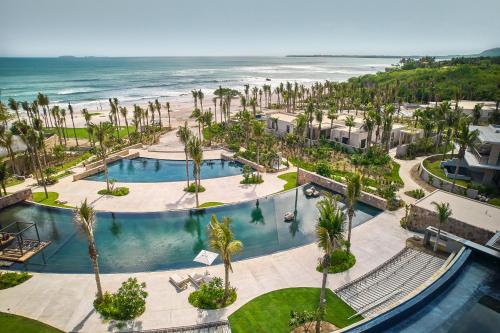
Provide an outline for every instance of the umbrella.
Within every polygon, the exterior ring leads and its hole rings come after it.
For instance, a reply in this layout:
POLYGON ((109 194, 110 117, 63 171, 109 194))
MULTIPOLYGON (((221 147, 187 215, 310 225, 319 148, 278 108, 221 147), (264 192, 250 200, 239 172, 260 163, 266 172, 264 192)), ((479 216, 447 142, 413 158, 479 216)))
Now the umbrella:
POLYGON ((212 264, 216 258, 217 258, 218 254, 210 251, 205 250, 201 250, 197 256, 195 257, 193 261, 198 262, 204 264, 208 266, 212 264))

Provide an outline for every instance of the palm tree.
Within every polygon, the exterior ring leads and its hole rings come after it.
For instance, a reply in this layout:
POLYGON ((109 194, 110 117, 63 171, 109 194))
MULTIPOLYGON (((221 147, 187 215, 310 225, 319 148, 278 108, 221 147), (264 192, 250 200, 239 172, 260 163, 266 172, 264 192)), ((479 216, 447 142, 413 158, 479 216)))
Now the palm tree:
POLYGON ((74 122, 74 111, 72 106, 69 102, 68 104, 68 108, 70 115, 72 123, 73 130, 75 139, 76 140, 77 148, 79 145, 78 139, 77 137, 76 130, 74 122))
POLYGON ((113 141, 113 127, 112 123, 108 122, 102 122, 97 125, 92 125, 92 126, 96 141, 100 142, 99 143, 99 148, 96 154, 101 158, 103 165, 106 182, 106 187, 108 193, 110 190, 109 176, 108 173, 107 161, 106 161, 109 150, 111 148, 113 141))
POLYGON ((155 99, 155 103, 154 103, 156 111, 158 112, 158 117, 159 121, 160 131, 162 128, 161 111, 161 105, 158 100, 159 99, 155 99))
POLYGON ((327 116, 328 119, 330 119, 330 140, 331 138, 331 134, 333 127, 333 121, 337 119, 338 117, 338 113, 336 108, 333 104, 328 111, 327 116))
MULTIPOLYGON (((253 121, 252 126, 252 135, 255 141, 256 145, 256 160, 257 164, 260 164, 260 144, 265 132, 265 128, 263 122, 259 121, 253 121)), ((257 174, 260 175, 259 171, 257 169, 257 174)))
POLYGON ((14 152, 12 148, 13 142, 13 133, 2 126, 0 126, 0 147, 4 147, 6 150, 8 155, 11 162, 11 166, 13 174, 18 174, 17 167, 15 161, 15 156, 14 152))
POLYGON ((171 113, 170 108, 170 103, 168 102, 166 102, 166 106, 165 104, 167 111, 169 126, 169 128, 171 128, 171 124, 170 111, 171 113))
POLYGON ((198 98, 200 102, 200 106, 202 113, 203 111, 203 104, 204 94, 200 89, 198 92, 198 98))
POLYGON ((7 165, 6 163, 0 160, 0 198, 2 195, 2 188, 3 190, 5 195, 7 195, 6 186, 6 182, 8 178, 7 165))
POLYGON ((361 194, 361 178, 360 174, 356 172, 348 178, 347 182, 346 195, 346 200, 348 219, 349 220, 348 227, 348 236, 347 240, 348 244, 348 251, 350 251, 350 246, 352 226, 352 221, 355 214, 355 209, 354 207, 361 194))
POLYGON ((437 250, 440 237, 441 229, 442 225, 447 223, 448 219, 452 214, 452 211, 448 202, 444 202, 440 203, 432 202, 432 203, 436 208, 436 212, 438 216, 438 231, 436 241, 435 240, 433 251, 436 252, 437 250))
POLYGON ((130 144, 131 142, 131 138, 130 133, 127 116, 128 112, 128 109, 125 107, 120 107, 119 109, 120 113, 124 119, 125 120, 125 124, 127 132, 128 140, 130 144))
POLYGON ((198 138, 192 136, 189 140, 188 146, 189 150, 189 154, 193 162, 193 174, 195 178, 195 187, 196 207, 199 207, 199 201, 198 194, 201 183, 200 175, 202 160, 203 162, 203 151, 202 147, 201 142, 198 138))
POLYGON ((467 118, 463 118, 460 122, 458 131, 455 138, 455 142, 459 145, 459 150, 457 156, 457 161, 456 163, 454 177, 452 185, 451 192, 453 192, 455 188, 456 181, 461 163, 465 156, 466 149, 473 148, 476 141, 477 141, 479 134, 478 130, 471 131, 469 127, 469 122, 467 118))
POLYGON ((27 128, 26 134, 24 138, 22 137, 28 147, 30 147, 34 160, 34 162, 39 171, 42 183, 44 189, 45 197, 48 198, 48 194, 46 186, 46 182, 44 172, 39 156, 39 149, 43 143, 43 136, 39 135, 38 131, 32 128, 27 128))
POLYGON ((254 119, 256 116, 256 111, 257 101, 255 97, 252 97, 249 102, 249 104, 252 108, 253 114, 254 119))
POLYGON ((229 271, 233 271, 231 263, 231 259, 232 255, 243 250, 243 244, 241 241, 234 239, 234 235, 230 227, 230 219, 224 216, 221 223, 214 214, 211 218, 209 226, 209 244, 211 248, 219 253, 224 263, 225 275, 225 284, 224 295, 222 301, 222 306, 224 306, 229 295, 229 271))
POLYGON ((315 119, 317 123, 318 121, 318 141, 321 137, 321 127, 323 119, 324 114, 323 110, 319 109, 316 109, 315 112, 315 119))
POLYGON ((297 144, 297 149, 298 155, 297 153, 298 161, 296 167, 297 167, 296 176, 296 185, 298 188, 299 184, 299 172, 301 156, 303 155, 299 154, 304 150, 301 149, 305 140, 307 124, 307 118, 305 114, 299 114, 296 118, 294 122, 295 122, 294 131, 294 136, 298 139, 296 140, 297 144))
POLYGON ((476 103, 472 111, 473 123, 473 125, 478 125, 480 117, 481 117, 481 112, 483 105, 483 104, 478 103, 477 105, 476 103))
POLYGON ((195 108, 191 114, 190 117, 191 118, 195 119, 195 120, 198 124, 198 135, 200 142, 202 139, 201 131, 201 127, 203 120, 203 114, 200 109, 196 108, 195 108))
POLYGON ((190 184, 189 181, 189 167, 188 169, 189 161, 189 147, 188 147, 191 136, 192 138, 192 133, 189 128, 187 122, 188 121, 185 121, 184 126, 179 126, 179 127, 177 131, 177 135, 179 139, 184 146, 185 157, 186 165, 186 170, 187 186, 188 188, 190 184))
POLYGON ((96 222, 96 215, 94 210, 92 206, 87 204, 87 199, 82 203, 80 207, 77 207, 74 211, 74 219, 77 225, 79 225, 85 234, 87 238, 88 244, 88 251, 90 259, 91 259, 97 288, 96 299, 97 303, 101 302, 103 298, 102 286, 101 285, 99 268, 98 261, 98 253, 94 237, 94 230, 96 222))
POLYGON ((348 134, 348 139, 349 145, 351 144, 350 140, 351 134, 351 128, 355 126, 354 116, 350 115, 346 117, 345 122, 345 127, 346 125, 349 129, 348 134))
POLYGON ((11 97, 8 101, 8 104, 9 108, 15 111, 18 121, 20 121, 19 110, 19 105, 17 101, 12 98, 11 97))
POLYGON ((193 90, 191 91, 192 95, 192 96, 194 100, 194 104, 196 110, 198 106, 197 104, 198 96, 198 92, 197 90, 193 90))
MULTIPOLYGON (((319 212, 318 221, 316 225, 316 233, 318 246, 324 253, 323 257, 321 261, 323 273, 322 285, 321 287, 319 307, 321 312, 323 311, 325 304, 325 298, 326 286, 331 257, 333 252, 337 247, 339 243, 343 238, 343 231, 345 220, 345 215, 341 208, 338 206, 336 198, 331 193, 327 192, 324 197, 317 204, 319 212)), ((316 332, 319 333, 321 323, 319 317, 316 323, 316 332)))

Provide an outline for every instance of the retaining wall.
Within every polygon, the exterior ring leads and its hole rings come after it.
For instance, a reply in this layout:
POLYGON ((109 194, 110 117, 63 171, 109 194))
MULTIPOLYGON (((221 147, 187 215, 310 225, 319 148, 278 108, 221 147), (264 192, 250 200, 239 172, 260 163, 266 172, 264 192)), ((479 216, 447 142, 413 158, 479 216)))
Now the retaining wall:
MULTIPOLYGON (((88 169, 81 173, 73 175, 73 181, 81 180, 82 179, 95 174, 99 172, 104 171, 104 167, 100 161, 96 166, 91 169, 88 169)), ((118 160, 125 158, 125 157, 131 159, 136 158, 140 156, 140 152, 137 152, 132 154, 123 156, 119 155, 114 155, 116 156, 111 157, 106 160, 107 164, 111 163, 118 160)))
MULTIPOLYGON (((331 179, 303 169, 299 169, 299 184, 314 183, 331 190, 339 193, 345 196, 346 190, 346 185, 331 179)), ((382 210, 387 210, 387 200, 373 194, 365 192, 362 192, 359 201, 382 210)))
POLYGON ((426 169, 424 165, 424 161, 435 161, 436 159, 441 157, 441 155, 432 155, 423 160, 420 164, 419 168, 419 172, 420 178, 427 182, 429 184, 437 188, 445 191, 450 192, 461 195, 465 195, 472 199, 476 199, 478 194, 478 190, 472 189, 467 189, 466 187, 456 184, 453 192, 451 190, 453 186, 452 182, 432 174, 426 169))
MULTIPOLYGON (((451 217, 450 216, 447 223, 441 226, 441 229, 460 237, 483 245, 487 243, 493 236, 494 232, 476 226, 470 225, 464 222, 451 217)), ((412 205, 409 216, 408 223, 408 228, 413 231, 422 232, 429 226, 438 227, 438 220, 437 213, 418 206, 412 205)))
POLYGON ((7 207, 15 204, 25 200, 32 200, 32 193, 31 189, 24 189, 8 195, 6 196, 0 197, 0 210, 7 207))
POLYGON ((265 167, 254 162, 243 158, 241 157, 236 157, 224 154, 225 153, 221 153, 221 159, 227 160, 236 161, 244 165, 247 165, 260 172, 266 172, 266 167, 265 167))

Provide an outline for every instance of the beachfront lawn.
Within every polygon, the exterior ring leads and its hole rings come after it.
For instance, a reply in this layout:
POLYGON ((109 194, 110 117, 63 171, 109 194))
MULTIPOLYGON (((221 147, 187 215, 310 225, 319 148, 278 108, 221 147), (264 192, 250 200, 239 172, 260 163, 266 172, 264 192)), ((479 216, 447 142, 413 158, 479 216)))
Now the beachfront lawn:
POLYGON ((296 178, 297 172, 288 172, 290 173, 285 173, 278 176, 278 178, 286 181, 286 183, 284 184, 282 192, 283 191, 284 191, 292 189, 296 187, 296 178))
POLYGON ((206 208, 215 206, 219 206, 225 204, 222 202, 206 202, 202 204, 198 207, 201 208, 206 208))
MULTIPOLYGON (((320 292, 320 288, 288 288, 271 292, 260 296, 248 302, 231 315, 229 317, 232 333, 259 332, 288 333, 292 330, 289 325, 290 315, 290 311, 301 311, 306 310, 314 312, 318 305, 320 292)), ((326 289, 326 311, 324 320, 329 322, 340 328, 347 326, 362 319, 362 316, 357 316, 350 320, 346 319, 356 313, 354 310, 331 291, 332 290, 326 289)))
MULTIPOLYGON (((75 128, 75 131, 74 131, 72 127, 64 128, 67 138, 75 138, 75 132, 76 130, 76 137, 79 139, 88 139, 88 132, 87 128, 75 128)), ((122 138, 127 136, 127 128, 122 126, 119 132, 120 138, 122 138)), ((46 128, 44 129, 45 133, 53 134, 58 132, 55 128, 46 128)), ((129 126, 129 130, 131 134, 135 131, 135 127, 131 126, 129 126)), ((116 136, 116 129, 113 134, 116 136)))
POLYGON ((56 192, 48 192, 48 198, 45 197, 45 192, 41 191, 43 192, 33 192, 33 200, 34 202, 50 206, 61 207, 67 208, 71 208, 73 207, 67 205, 58 203, 56 202, 59 196, 60 195, 56 192))
MULTIPOLYGON (((436 160, 438 161, 431 162, 427 160, 424 160, 424 166, 429 172, 433 174, 433 175, 448 181, 453 182, 453 179, 447 178, 444 171, 445 170, 440 167, 441 160, 436 160)), ((456 185, 460 185, 466 187, 470 184, 470 181, 468 181, 457 179, 456 181, 456 185)))
POLYGON ((12 333, 16 332, 29 333, 60 333, 64 332, 53 327, 37 321, 24 317, 6 313, 0 312, 0 333, 12 333))

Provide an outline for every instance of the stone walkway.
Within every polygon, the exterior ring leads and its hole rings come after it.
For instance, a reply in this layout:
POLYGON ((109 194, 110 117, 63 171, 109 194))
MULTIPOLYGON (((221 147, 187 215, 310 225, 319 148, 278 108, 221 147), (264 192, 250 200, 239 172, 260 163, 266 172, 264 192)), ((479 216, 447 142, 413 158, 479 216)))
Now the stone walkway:
POLYGON ((419 188, 423 189, 426 194, 430 193, 417 184, 414 180, 411 175, 411 169, 416 165, 420 164, 421 162, 427 156, 418 157, 412 160, 404 160, 395 158, 396 148, 394 148, 389 151, 389 154, 393 160, 399 164, 400 166, 399 174, 404 183, 404 187, 398 190, 398 194, 405 202, 409 203, 413 203, 417 200, 405 194, 405 192, 419 188))
MULTIPOLYGON (((203 311, 193 308, 187 301, 191 289, 178 293, 168 281, 169 271, 132 274, 111 274, 101 275, 104 290, 115 290, 130 276, 136 277, 147 284, 148 297, 146 312, 125 330, 132 328, 139 329, 150 329, 180 326, 226 319, 231 313, 250 300, 260 295, 273 290, 291 287, 320 287, 322 275, 315 270, 320 253, 315 243, 266 256, 240 261, 233 264, 234 272, 231 276, 231 283, 238 289, 238 299, 234 304, 225 309, 213 311, 203 311)), ((111 324, 102 322, 93 309, 92 304, 95 292, 94 276, 90 274, 47 274, 35 274, 32 279, 16 287, 0 291, 0 311, 14 313, 41 321, 66 331, 99 332, 111 330, 111 324)), ((348 271, 328 276, 328 285, 329 289, 335 289, 366 273, 384 262, 400 251, 405 245, 405 239, 411 235, 399 226, 399 221, 403 214, 401 210, 394 212, 384 212, 364 224, 353 229, 352 240, 352 250, 357 260, 356 265, 348 271)), ((223 276, 223 265, 208 268, 212 275, 223 276)), ((175 271, 179 273, 205 272, 205 268, 175 271)))

